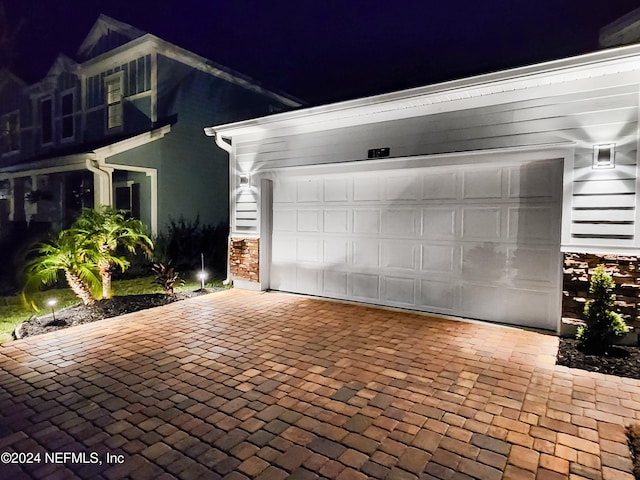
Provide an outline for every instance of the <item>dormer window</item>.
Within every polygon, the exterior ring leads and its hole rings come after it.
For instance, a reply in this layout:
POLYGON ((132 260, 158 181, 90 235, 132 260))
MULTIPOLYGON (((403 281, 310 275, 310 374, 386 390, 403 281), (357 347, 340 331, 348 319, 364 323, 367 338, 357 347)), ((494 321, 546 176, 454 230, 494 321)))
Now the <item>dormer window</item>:
POLYGON ((122 127, 123 121, 123 75, 120 73, 110 76, 105 79, 105 87, 107 111, 107 129, 110 130, 122 127))
POLYGON ((8 154, 18 152, 20 149, 20 120, 19 111, 16 111, 2 116, 0 122, 0 138, 2 141, 2 153, 8 154))

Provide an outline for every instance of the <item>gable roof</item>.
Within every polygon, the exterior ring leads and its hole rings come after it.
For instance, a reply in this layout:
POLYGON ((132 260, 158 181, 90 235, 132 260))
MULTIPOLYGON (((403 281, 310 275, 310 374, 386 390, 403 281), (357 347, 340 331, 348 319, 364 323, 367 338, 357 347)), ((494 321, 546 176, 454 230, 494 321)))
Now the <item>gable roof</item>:
POLYGON ((528 95, 536 95, 535 88, 556 85, 564 88, 569 82, 602 77, 628 72, 640 72, 640 44, 597 51, 582 55, 439 83, 400 91, 297 110, 231 123, 204 128, 206 135, 227 138, 244 135, 274 136, 333 129, 397 119, 470 108, 474 106, 495 104, 495 97, 500 95, 503 103, 521 99, 528 95))
POLYGON ((12 85, 18 88, 22 88, 26 86, 26 83, 12 72, 6 68, 0 68, 0 91, 12 85))
POLYGON ((98 44, 101 39, 114 32, 130 41, 145 35, 145 32, 126 23, 114 19, 101 13, 87 36, 78 49, 78 56, 83 59, 87 59, 90 53, 98 44))
POLYGON ((628 44, 636 42, 640 39, 640 7, 617 19, 600 29, 599 36, 599 42, 600 46, 605 48, 628 44))

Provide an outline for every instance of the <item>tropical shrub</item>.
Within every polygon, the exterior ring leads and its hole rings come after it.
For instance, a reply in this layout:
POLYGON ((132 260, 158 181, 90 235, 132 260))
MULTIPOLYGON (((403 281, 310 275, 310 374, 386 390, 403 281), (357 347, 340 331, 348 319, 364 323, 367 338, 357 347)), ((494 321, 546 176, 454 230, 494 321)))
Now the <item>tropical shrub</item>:
POLYGON ((586 325, 578 329, 577 338, 580 342, 580 347, 588 353, 597 354, 604 354, 615 340, 627 332, 628 328, 620 315, 614 311, 615 296, 612 292, 615 286, 613 279, 606 273, 604 266, 600 265, 595 269, 590 282, 589 292, 592 297, 585 306, 584 313, 586 325))
POLYGON ((130 262, 124 256, 118 255, 118 250, 125 250, 130 253, 135 254, 138 248, 150 256, 153 249, 153 243, 147 235, 146 225, 140 220, 126 217, 125 213, 107 205, 103 205, 96 209, 85 209, 70 229, 74 234, 83 238, 85 242, 91 245, 96 254, 100 277, 102 281, 102 298, 111 298, 112 294, 111 288, 112 272, 119 267, 123 272, 130 266, 130 262))
POLYGON ((167 296, 174 296, 174 286, 177 284, 184 285, 185 281, 181 278, 179 273, 171 266, 170 261, 166 265, 162 263, 155 263, 152 268, 154 275, 154 279, 153 283, 162 287, 167 296))
POLYGON ((63 230, 51 241, 38 244, 35 248, 35 256, 26 265, 26 282, 23 292, 25 299, 29 299, 32 293, 42 287, 54 285, 59 279, 61 272, 72 291, 86 304, 92 304, 99 294, 100 280, 97 273, 98 269, 98 257, 92 245, 88 244, 83 237, 75 235, 71 230, 63 230))

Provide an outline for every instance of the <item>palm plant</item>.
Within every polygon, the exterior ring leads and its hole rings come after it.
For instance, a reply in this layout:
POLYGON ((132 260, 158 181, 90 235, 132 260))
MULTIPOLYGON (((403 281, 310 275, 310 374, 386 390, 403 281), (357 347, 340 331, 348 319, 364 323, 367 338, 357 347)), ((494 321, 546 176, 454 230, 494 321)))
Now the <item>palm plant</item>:
POLYGON ((96 209, 85 209, 70 229, 83 238, 88 244, 92 245, 97 257, 97 263, 102 284, 102 298, 112 298, 111 285, 112 273, 115 268, 120 268, 123 272, 130 266, 130 262, 123 256, 117 256, 117 250, 121 247, 131 253, 135 253, 137 248, 141 248, 149 257, 153 248, 152 240, 146 235, 146 226, 142 221, 126 217, 125 213, 106 205, 104 205, 96 209))
POLYGON ((40 244, 35 247, 36 257, 29 261, 26 268, 27 278, 23 293, 27 297, 40 287, 55 284, 58 280, 62 271, 66 280, 72 290, 82 301, 86 305, 94 303, 100 287, 100 280, 97 274, 97 258, 92 247, 84 242, 81 237, 75 235, 70 231, 66 230, 59 233, 54 240, 40 244))

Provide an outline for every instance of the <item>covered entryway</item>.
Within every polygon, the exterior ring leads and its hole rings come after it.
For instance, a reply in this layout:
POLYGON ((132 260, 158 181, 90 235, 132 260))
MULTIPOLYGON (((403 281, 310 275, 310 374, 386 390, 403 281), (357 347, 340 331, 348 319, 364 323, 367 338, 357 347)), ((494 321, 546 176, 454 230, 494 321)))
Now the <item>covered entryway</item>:
POLYGON ((470 164, 470 158, 465 165, 363 171, 349 173, 315 170, 311 175, 297 168, 284 169, 273 175, 273 215, 270 280, 271 289, 413 309, 556 330, 560 316, 561 267, 560 242, 562 191, 562 160, 550 160, 520 163, 494 163, 470 164))

